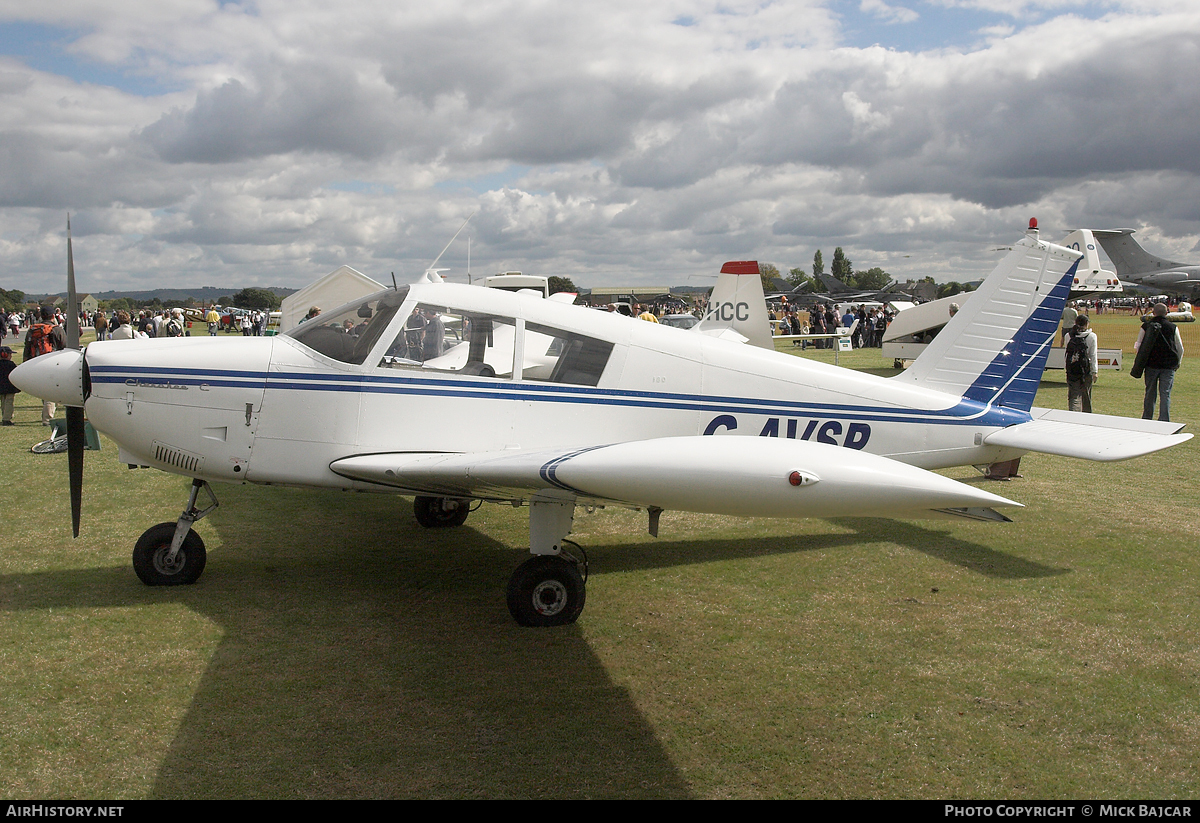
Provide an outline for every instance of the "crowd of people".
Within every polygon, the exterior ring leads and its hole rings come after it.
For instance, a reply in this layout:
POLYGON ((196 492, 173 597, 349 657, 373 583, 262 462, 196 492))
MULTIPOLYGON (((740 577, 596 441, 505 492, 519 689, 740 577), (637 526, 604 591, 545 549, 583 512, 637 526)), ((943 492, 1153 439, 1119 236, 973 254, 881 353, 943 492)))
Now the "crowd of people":
MULTIPOLYGON (((108 312, 101 310, 79 312, 80 329, 93 328, 98 340, 121 339, 136 339, 189 336, 193 333, 192 326, 180 308, 165 309, 119 310, 108 312), (119 332, 122 325, 130 326, 130 332, 119 332)), ((246 336, 262 336, 269 316, 266 312, 251 310, 231 313, 224 322, 214 306, 208 309, 204 319, 209 334, 215 336, 223 325, 246 336)), ((8 337, 18 338, 28 329, 42 321, 39 306, 19 312, 0 311, 0 344, 8 337)), ((62 326, 64 322, 62 307, 50 307, 55 325, 62 326)))
MULTIPOLYGON (((839 328, 854 329, 850 336, 853 348, 877 348, 882 346, 883 335, 896 313, 882 307, 868 307, 864 305, 848 305, 839 313, 837 305, 815 305, 807 310, 781 307, 769 309, 768 316, 774 333, 781 335, 836 334, 839 328)), ((811 345, 819 349, 833 348, 834 338, 801 341, 801 349, 811 345)))

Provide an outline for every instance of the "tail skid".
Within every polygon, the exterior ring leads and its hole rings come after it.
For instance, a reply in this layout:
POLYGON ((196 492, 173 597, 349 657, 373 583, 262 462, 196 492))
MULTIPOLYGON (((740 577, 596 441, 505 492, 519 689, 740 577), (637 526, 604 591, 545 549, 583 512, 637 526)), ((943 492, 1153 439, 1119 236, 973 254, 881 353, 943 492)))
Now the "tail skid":
POLYGON ((1079 252, 1039 240, 1033 226, 1002 261, 907 371, 893 379, 946 393, 988 407, 1000 406, 1026 412, 1032 407, 1051 344, 1059 325, 1080 257, 1079 252))

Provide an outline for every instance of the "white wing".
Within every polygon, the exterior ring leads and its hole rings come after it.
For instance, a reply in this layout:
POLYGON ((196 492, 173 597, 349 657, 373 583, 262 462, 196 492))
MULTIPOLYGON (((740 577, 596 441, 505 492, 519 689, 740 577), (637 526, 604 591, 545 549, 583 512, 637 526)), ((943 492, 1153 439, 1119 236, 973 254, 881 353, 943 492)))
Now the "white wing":
POLYGON ((333 462, 330 468, 341 476, 421 494, 517 501, 543 490, 566 491, 581 501, 611 502, 629 506, 744 516, 793 517, 894 516, 935 516, 941 514, 1006 520, 988 507, 1021 505, 946 477, 883 457, 838 446, 767 437, 699 436, 656 439, 574 449, 490 452, 470 454, 388 453, 350 456, 333 462))

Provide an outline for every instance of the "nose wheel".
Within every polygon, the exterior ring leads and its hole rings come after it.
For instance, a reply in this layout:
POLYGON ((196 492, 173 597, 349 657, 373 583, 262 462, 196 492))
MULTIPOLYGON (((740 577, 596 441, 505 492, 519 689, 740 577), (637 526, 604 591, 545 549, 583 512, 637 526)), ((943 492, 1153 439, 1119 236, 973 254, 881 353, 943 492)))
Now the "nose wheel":
POLYGON ((140 580, 148 586, 185 585, 195 583, 203 572, 206 562, 206 550, 202 537, 192 529, 192 524, 219 506, 215 495, 206 481, 194 478, 187 506, 177 521, 157 524, 144 532, 135 545, 133 553, 133 567, 140 580), (197 507, 197 499, 202 488, 211 499, 211 504, 202 510, 197 507))
POLYGON ((147 585, 154 586, 193 584, 202 575, 206 562, 206 550, 202 538, 194 531, 188 531, 179 550, 172 555, 171 548, 177 525, 173 522, 163 522, 146 530, 136 543, 133 553, 133 565, 138 578, 147 585))

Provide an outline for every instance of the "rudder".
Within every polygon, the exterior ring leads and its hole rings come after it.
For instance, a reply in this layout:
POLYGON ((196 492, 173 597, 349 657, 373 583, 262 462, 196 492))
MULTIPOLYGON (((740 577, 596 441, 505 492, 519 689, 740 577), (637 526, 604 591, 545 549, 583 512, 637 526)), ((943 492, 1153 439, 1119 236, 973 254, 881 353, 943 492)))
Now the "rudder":
POLYGON ((1080 257, 1079 252, 1039 240, 1036 228, 1032 227, 975 292, 966 299, 963 306, 906 372, 894 378, 989 406, 1002 406, 1027 412, 1032 407, 1051 344, 1058 327, 1080 257))

